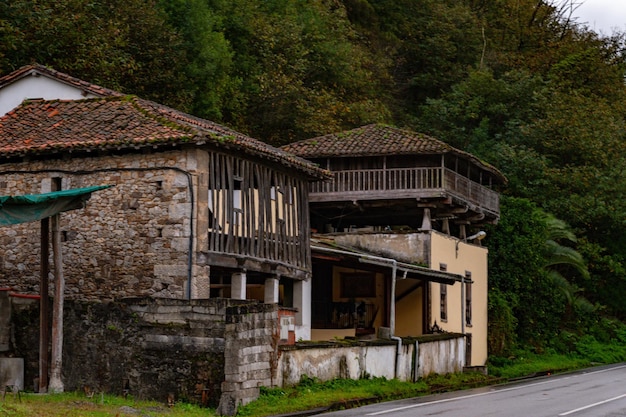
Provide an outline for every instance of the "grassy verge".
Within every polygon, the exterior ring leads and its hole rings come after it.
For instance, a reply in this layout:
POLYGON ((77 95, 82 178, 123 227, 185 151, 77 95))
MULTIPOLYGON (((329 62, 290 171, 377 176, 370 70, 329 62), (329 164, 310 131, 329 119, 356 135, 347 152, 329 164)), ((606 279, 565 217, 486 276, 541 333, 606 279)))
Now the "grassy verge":
POLYGON ((44 395, 28 393, 20 393, 19 396, 7 393, 3 400, 0 400, 0 417, 124 417, 128 416, 175 417, 207 417, 215 414, 207 413, 207 409, 188 404, 180 403, 176 404, 171 408, 162 403, 143 401, 136 401, 108 395, 97 395, 92 398, 88 398, 83 394, 74 393, 52 394, 44 395))
MULTIPOLYGON (((379 378, 356 380, 337 380, 322 382, 305 377, 296 387, 263 389, 259 399, 239 409, 238 417, 261 417, 320 408, 348 408, 375 402, 412 397, 447 391, 452 391, 505 382, 516 378, 568 371, 592 365, 592 359, 607 358, 617 362, 626 360, 626 346, 593 345, 593 355, 562 355, 554 353, 537 354, 520 350, 507 358, 490 358, 489 376, 478 373, 467 373, 447 375, 437 375, 421 379, 415 383, 379 378)), ((72 393, 44 395, 21 393, 21 399, 8 392, 6 398, 0 402, 0 417, 124 417, 128 416, 173 417, 215 417, 215 411, 183 403, 177 403, 171 408, 162 403, 137 401, 106 395, 87 398, 82 394, 72 393)))
POLYGON ((383 401, 419 396, 439 392, 457 390, 486 385, 498 382, 497 378, 477 373, 463 373, 461 374, 439 375, 421 379, 414 383, 382 378, 376 378, 357 380, 336 380, 325 382, 320 382, 314 379, 305 378, 297 386, 286 388, 265 389, 259 399, 248 405, 239 409, 238 416, 243 417, 260 417, 318 408, 343 409, 383 401))
POLYGON ((356 381, 350 380, 337 380, 322 382, 307 378, 295 387, 284 388, 264 389, 259 399, 239 409, 238 417, 262 417, 310 409, 321 408, 341 409, 381 401, 405 398, 449 391, 453 391, 506 382, 517 378, 555 373, 583 368, 593 365, 589 360, 571 356, 555 354, 538 355, 527 352, 518 352, 517 356, 505 358, 494 358, 496 363, 489 366, 489 376, 478 373, 467 373, 444 375, 436 375, 421 379, 417 383, 403 382, 381 378, 365 379, 356 381))

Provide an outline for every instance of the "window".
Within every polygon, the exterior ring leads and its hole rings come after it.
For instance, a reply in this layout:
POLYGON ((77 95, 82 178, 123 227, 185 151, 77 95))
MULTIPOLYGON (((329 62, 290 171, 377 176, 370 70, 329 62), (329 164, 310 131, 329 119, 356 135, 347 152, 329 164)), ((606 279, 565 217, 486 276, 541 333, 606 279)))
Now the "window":
POLYGON ((472 289, 471 272, 467 271, 466 270, 465 277, 465 317, 466 325, 471 326, 472 324, 472 289))
POLYGON ((62 189, 62 178, 60 177, 52 177, 51 180, 51 191, 61 191, 62 189))
POLYGON ((442 322, 446 322, 447 320, 447 284, 440 284, 440 318, 442 322))
MULTIPOLYGON (((440 283, 440 319, 443 323, 447 321, 447 284, 440 283)), ((447 269, 447 264, 440 263, 440 270, 445 272, 447 269)))

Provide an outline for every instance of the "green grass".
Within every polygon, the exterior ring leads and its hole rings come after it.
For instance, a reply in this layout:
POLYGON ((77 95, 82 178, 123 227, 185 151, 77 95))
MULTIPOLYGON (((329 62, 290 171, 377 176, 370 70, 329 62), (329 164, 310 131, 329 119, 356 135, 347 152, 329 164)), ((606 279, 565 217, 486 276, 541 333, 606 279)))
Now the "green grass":
POLYGON ((377 378, 354 380, 344 380, 338 379, 326 382, 320 382, 314 379, 304 378, 297 386, 286 388, 263 389, 261 397, 257 400, 239 409, 237 416, 242 417, 259 417, 323 407, 344 408, 375 402, 425 395, 435 392, 450 391, 482 385, 495 382, 494 378, 477 373, 466 373, 436 376, 421 379, 415 383, 377 378))
POLYGON ((521 351, 509 357, 505 358, 490 358, 489 371, 491 375, 505 379, 510 379, 537 375, 538 374, 548 374, 583 368, 592 365, 592 362, 587 359, 577 357, 567 356, 555 353, 537 354, 525 351, 521 351))
POLYGON ((214 416, 215 414, 205 408, 183 403, 177 403, 171 408, 162 403, 146 401, 137 401, 109 395, 96 395, 92 398, 87 398, 84 394, 74 393, 50 394, 43 395, 39 394, 25 393, 15 396, 11 393, 7 393, 4 400, 0 400, 0 417, 122 417, 144 415, 170 417, 201 417, 214 416))
MULTIPOLYGON (((347 408, 374 402, 411 397, 505 382, 515 378, 561 372, 586 367, 596 363, 610 363, 626 361, 626 345, 622 343, 600 343, 586 336, 576 341, 576 350, 567 355, 550 352, 539 354, 526 351, 518 351, 507 357, 491 357, 489 363, 489 377, 478 373, 464 373, 445 375, 435 375, 421 379, 415 383, 375 378, 356 380, 335 380, 324 382, 304 377, 297 386, 285 388, 263 388, 259 399, 239 409, 238 417, 260 417, 325 407, 347 408)), ((72 393, 42 395, 21 393, 21 401, 8 392, 5 400, 0 402, 0 417, 122 417, 144 415, 155 417, 214 417, 216 411, 184 403, 177 403, 171 408, 162 403, 138 401, 113 396, 96 394, 93 398, 87 398, 84 394, 72 393)))

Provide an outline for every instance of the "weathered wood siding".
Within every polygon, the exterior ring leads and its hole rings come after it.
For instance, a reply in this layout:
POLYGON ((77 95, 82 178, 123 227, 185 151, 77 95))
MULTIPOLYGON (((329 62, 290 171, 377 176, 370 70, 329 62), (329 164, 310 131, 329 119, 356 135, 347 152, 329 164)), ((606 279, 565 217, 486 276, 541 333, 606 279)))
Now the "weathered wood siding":
POLYGON ((233 156, 219 153, 211 153, 209 157, 209 194, 208 201, 210 213, 209 230, 209 252, 227 253, 282 263, 299 269, 310 270, 308 211, 308 203, 307 182, 283 172, 233 156))

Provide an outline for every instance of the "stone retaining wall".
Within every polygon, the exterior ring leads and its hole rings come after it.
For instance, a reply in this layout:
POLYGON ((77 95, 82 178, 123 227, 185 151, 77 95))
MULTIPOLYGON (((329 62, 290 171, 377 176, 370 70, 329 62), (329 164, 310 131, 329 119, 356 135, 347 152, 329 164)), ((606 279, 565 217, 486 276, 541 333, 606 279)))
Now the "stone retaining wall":
MULTIPOLYGON (((242 305, 250 302, 225 299, 193 300, 147 299, 129 299, 116 303, 102 303, 67 301, 65 307, 64 330, 63 379, 66 391, 105 392, 145 399, 154 399, 165 402, 169 398, 216 406, 221 394, 221 385, 224 380, 225 321, 227 308, 233 304, 242 305)), ((21 300, 13 308, 13 323, 15 342, 7 356, 25 357, 25 389, 31 390, 38 375, 38 348, 39 328, 38 302, 21 300)))
MULTIPOLYGON (((416 339, 404 339, 402 344, 387 340, 314 344, 305 342, 294 345, 281 345, 278 306, 250 301, 223 299, 189 300, 133 298, 114 303, 102 303, 68 300, 65 306, 63 368, 63 381, 67 391, 103 392, 161 401, 182 400, 218 407, 218 412, 224 415, 235 415, 238 406, 247 404, 260 396, 260 387, 296 385, 304 375, 324 381, 341 378, 381 377, 411 381, 433 373, 462 372, 464 364, 464 336, 456 334, 427 335, 416 339)), ((38 300, 11 297, 12 306, 11 319, 12 336, 9 350, 0 356, 24 358, 24 386, 29 391, 38 375, 39 305, 38 300)))

